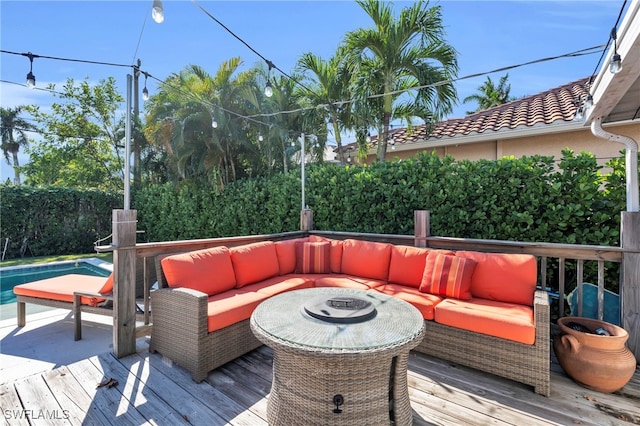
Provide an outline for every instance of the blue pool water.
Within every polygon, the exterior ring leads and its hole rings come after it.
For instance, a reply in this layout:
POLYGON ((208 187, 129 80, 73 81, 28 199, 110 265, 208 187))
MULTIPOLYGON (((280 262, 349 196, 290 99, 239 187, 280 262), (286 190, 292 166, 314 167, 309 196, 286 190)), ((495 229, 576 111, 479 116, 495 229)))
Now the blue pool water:
POLYGON ((78 274, 108 277, 111 272, 108 268, 112 266, 110 263, 98 261, 96 262, 91 259, 86 260, 58 262, 40 265, 0 268, 0 305, 16 302, 13 287, 19 284, 70 274, 78 274))

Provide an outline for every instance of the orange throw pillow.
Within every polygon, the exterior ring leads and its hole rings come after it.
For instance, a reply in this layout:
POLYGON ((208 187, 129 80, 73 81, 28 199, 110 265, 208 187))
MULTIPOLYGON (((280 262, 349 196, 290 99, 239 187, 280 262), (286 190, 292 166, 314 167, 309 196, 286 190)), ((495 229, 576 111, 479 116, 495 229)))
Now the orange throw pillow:
POLYGON ((205 293, 210 296, 234 288, 236 284, 236 280, 229 249, 223 246, 168 256, 161 260, 161 265, 169 287, 185 287, 205 293))
POLYGON ((330 252, 331 246, 329 242, 298 242, 296 245, 296 273, 310 274, 327 273, 331 273, 331 261, 330 252))
POLYGON ((428 253, 426 260, 425 269, 419 289, 422 292, 465 300, 471 299, 471 278, 476 265, 475 261, 471 259, 463 258, 452 255, 445 255, 434 253, 428 253))

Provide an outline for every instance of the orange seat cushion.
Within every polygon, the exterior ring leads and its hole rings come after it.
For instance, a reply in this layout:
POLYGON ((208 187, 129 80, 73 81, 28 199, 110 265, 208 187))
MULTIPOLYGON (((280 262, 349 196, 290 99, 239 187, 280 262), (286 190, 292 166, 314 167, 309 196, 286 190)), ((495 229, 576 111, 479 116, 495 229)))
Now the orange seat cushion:
POLYGON ((113 292, 114 280, 114 273, 112 272, 107 279, 107 280, 102 287, 98 292, 98 293, 105 294, 110 294, 113 292))
POLYGON ((419 288, 424 270, 426 258, 429 249, 409 246, 397 245, 393 245, 391 249, 391 255, 388 279, 390 283, 402 284, 410 287, 419 288))
POLYGON ((537 265, 535 256, 523 254, 485 253, 470 251, 458 251, 455 255, 475 260, 477 264, 474 271, 471 284, 471 293, 473 297, 533 306, 533 299, 536 288, 537 274, 537 265))
POLYGON ((226 246, 199 250, 168 256, 161 260, 161 265, 169 287, 184 287, 199 291, 211 296, 225 291, 234 288, 236 284, 236 280, 229 250, 226 246))
POLYGON ((435 321, 438 323, 527 344, 535 344, 535 329, 533 313, 533 308, 521 304, 500 302, 492 300, 475 298, 469 301, 453 299, 445 299, 435 307, 435 321))
POLYGON ((267 299, 269 295, 256 292, 248 292, 242 289, 233 289, 208 297, 208 313, 207 326, 209 332, 213 332, 245 320, 249 319, 258 304, 267 299))
POLYGON ((275 243, 270 241, 265 241, 234 247, 230 249, 232 263, 236 279, 236 288, 240 288, 246 285, 254 283, 279 275, 280 270, 275 243))
POLYGON ((303 275, 298 275, 293 274, 285 276, 278 276, 267 279, 260 282, 248 285, 242 288, 242 290, 256 292, 270 296, 276 295, 288 291, 300 289, 311 288, 314 286, 314 281, 311 279, 303 275))
POLYGON ((296 273, 309 274, 325 274, 331 272, 330 259, 330 242, 298 242, 296 245, 296 273))
POLYGON ((374 242, 350 239, 348 239, 343 242, 341 273, 345 274, 377 280, 382 280, 386 281, 388 277, 392 245, 387 243, 374 242))
POLYGON ((343 248, 343 241, 339 240, 331 239, 315 235, 312 235, 308 237, 310 242, 329 242, 331 246, 330 255, 331 273, 341 273, 341 268, 343 248))
POLYGON ((286 275, 294 272, 296 267, 296 251, 295 247, 297 242, 305 242, 309 240, 308 238, 298 238, 296 239, 277 241, 275 242, 276 252, 278 260, 280 275, 286 275))
POLYGON ((399 298, 409 303, 418 309, 425 320, 433 320, 435 312, 434 307, 444 299, 442 297, 435 295, 421 292, 416 288, 398 284, 390 284, 375 287, 374 291, 378 291, 385 294, 399 298))
POLYGON ((315 287, 337 287, 367 290, 386 284, 385 281, 341 274, 328 274, 319 276, 315 280, 315 287))
MULTIPOLYGON (((17 295, 72 303, 74 292, 100 293, 110 279, 113 283, 113 273, 109 278, 92 276, 77 274, 69 274, 61 276, 45 279, 23 284, 17 285, 13 288, 13 292, 17 295)), ((81 297, 81 304, 95 306, 105 300, 91 297, 81 297)), ((101 294, 110 295, 111 292, 101 294)))
POLYGON ((476 265, 474 260, 453 255, 445 255, 433 252, 427 255, 424 272, 419 290, 426 293, 466 300, 471 299, 471 294, 470 290, 472 275, 476 265))

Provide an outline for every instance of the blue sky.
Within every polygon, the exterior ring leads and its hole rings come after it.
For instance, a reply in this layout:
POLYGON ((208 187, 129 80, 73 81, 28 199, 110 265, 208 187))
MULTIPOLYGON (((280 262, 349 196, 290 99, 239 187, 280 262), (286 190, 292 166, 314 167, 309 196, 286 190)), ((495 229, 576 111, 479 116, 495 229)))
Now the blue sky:
MULTIPOLYGON (((141 69, 161 80, 191 64, 200 65, 213 75, 222 62, 234 56, 241 56, 247 68, 254 65, 261 59, 198 8, 199 4, 261 54, 287 73, 291 73, 298 58, 306 51, 328 58, 332 56, 346 32, 370 25, 370 19, 355 2, 347 1, 217 1, 196 0, 164 1, 165 21, 159 25, 151 19, 152 0, 136 1, 14 1, 0 0, 0 46, 3 50, 47 56, 131 65, 139 57, 142 61, 141 69)), ((605 44, 622 6, 623 0, 592 1, 461 1, 447 0, 428 3, 441 6, 447 41, 457 50, 461 77, 605 44)), ((511 95, 518 97, 538 93, 589 76, 595 69, 601 54, 573 58, 565 58, 510 70, 511 95)), ((32 67, 39 88, 53 82, 60 88, 68 77, 96 81, 112 76, 116 78, 119 89, 124 96, 128 68, 35 58, 32 67)), ((4 108, 32 104, 46 108, 55 100, 49 93, 6 82, 24 84, 30 61, 26 57, 2 53, 0 57, 0 103, 4 108)), ((474 93, 487 77, 483 76, 456 82, 460 103, 449 118, 461 117, 476 105, 462 104, 461 100, 474 93)), ((393 3, 395 11, 410 6, 412 2, 398 1, 393 3)), ((152 95, 158 84, 150 78, 146 84, 152 95)), ((6 163, 2 160, 2 181, 7 177, 6 163)), ((504 73, 489 74, 496 83, 504 73)))

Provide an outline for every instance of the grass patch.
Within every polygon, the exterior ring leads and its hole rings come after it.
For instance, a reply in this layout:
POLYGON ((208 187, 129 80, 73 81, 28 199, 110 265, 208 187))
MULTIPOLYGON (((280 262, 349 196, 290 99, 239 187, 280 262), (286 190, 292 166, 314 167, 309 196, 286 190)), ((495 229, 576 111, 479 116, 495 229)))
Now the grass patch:
POLYGON ((113 253, 107 253, 79 254, 35 257, 5 260, 0 262, 0 267, 16 266, 27 265, 40 264, 60 261, 81 259, 86 258, 97 258, 107 262, 113 263, 113 253))

